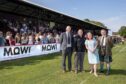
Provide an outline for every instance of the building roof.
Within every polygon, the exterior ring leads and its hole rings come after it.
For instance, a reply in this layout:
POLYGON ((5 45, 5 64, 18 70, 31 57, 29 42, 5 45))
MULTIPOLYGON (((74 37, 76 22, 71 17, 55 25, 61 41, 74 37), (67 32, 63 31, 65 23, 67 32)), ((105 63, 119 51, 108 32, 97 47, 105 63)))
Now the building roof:
POLYGON ((46 7, 32 2, 28 0, 3 0, 1 1, 0 2, 0 11, 5 12, 12 13, 20 15, 24 15, 26 16, 40 18, 46 20, 53 21, 66 24, 74 25, 78 26, 82 26, 86 28, 97 29, 107 29, 100 26, 98 26, 95 24, 89 23, 74 17, 67 14, 64 14, 60 12, 46 7))
MULTIPOLYGON (((67 16, 74 19, 77 19, 84 22, 98 26, 98 25, 91 23, 85 21, 77 18, 73 16, 66 14, 63 13, 58 11, 44 6, 30 1, 31 0, 21 0, 32 5, 38 6, 38 7, 47 9, 47 10, 55 12, 60 14, 63 15, 67 16)), ((101 26, 100 25, 100 27, 101 27, 101 26)), ((105 27, 105 29, 106 29, 106 28, 105 27)))

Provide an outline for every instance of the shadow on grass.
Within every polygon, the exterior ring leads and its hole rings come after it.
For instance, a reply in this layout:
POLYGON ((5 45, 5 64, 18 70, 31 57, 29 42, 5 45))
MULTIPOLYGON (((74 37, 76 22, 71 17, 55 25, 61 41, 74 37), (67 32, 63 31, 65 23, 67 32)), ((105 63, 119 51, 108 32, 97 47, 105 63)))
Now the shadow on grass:
POLYGON ((15 66, 19 66, 32 65, 38 64, 40 62, 44 60, 49 60, 56 59, 59 55, 60 57, 60 53, 55 53, 46 55, 36 56, 23 58, 12 60, 4 61, 0 62, 0 70, 3 69, 11 69, 15 66))
MULTIPOLYGON (((124 75, 125 77, 126 73, 126 70, 124 69, 111 69, 110 75, 124 75)), ((108 71, 106 70, 105 69, 104 73, 102 73, 98 72, 101 74, 104 74, 108 71)), ((99 69, 99 71, 100 71, 100 70, 99 69)))
POLYGON ((112 69, 111 71, 111 75, 126 75, 126 70, 120 69, 112 69))

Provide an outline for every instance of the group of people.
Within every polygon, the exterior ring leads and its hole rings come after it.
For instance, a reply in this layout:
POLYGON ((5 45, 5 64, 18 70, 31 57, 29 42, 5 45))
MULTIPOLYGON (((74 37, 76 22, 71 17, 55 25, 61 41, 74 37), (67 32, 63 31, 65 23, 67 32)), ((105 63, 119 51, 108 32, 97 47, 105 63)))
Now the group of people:
POLYGON ((80 72, 84 71, 85 68, 83 66, 85 54, 86 50, 88 53, 88 61, 90 65, 90 73, 92 73, 97 77, 98 77, 97 68, 98 64, 100 64, 100 72, 103 73, 104 73, 104 64, 105 62, 107 66, 107 70, 106 75, 109 75, 110 73, 110 65, 112 61, 112 52, 113 42, 111 36, 108 35, 106 30, 104 29, 101 30, 101 36, 96 38, 96 36, 95 38, 91 32, 86 32, 88 33, 84 36, 83 30, 81 29, 78 30, 76 35, 73 35, 71 31, 71 26, 67 26, 66 28, 66 32, 62 33, 60 36, 60 41, 62 52, 62 65, 63 73, 67 72, 66 71, 66 60, 68 56, 68 71, 72 72, 72 61, 71 63, 72 55, 73 51, 74 53, 74 68, 76 75, 79 71, 80 72))
POLYGON ((104 29, 101 30, 101 36, 99 37, 95 37, 91 32, 87 32, 87 33, 85 36, 82 29, 79 29, 76 34, 73 34, 71 30, 71 26, 67 26, 66 28, 66 32, 61 33, 61 35, 57 34, 59 33, 47 32, 41 32, 34 34, 36 33, 28 33, 24 32, 20 33, 16 33, 16 35, 13 35, 13 33, 9 31, 5 33, 7 34, 5 36, 1 30, 0 33, 0 46, 5 46, 22 45, 26 45, 41 44, 58 43, 62 44, 61 45, 62 55, 62 64, 63 72, 66 72, 66 60, 68 56, 68 70, 71 71, 72 71, 72 54, 74 51, 74 61, 75 73, 81 72, 84 71, 85 68, 83 66, 85 54, 86 50, 88 53, 88 59, 90 66, 90 73, 95 73, 93 74, 97 77, 98 75, 97 70, 97 66, 100 62, 100 72, 103 73, 104 71, 104 64, 105 62, 107 66, 107 70, 106 75, 109 75, 110 73, 110 65, 112 61, 112 51, 111 51, 113 46, 113 42, 111 36, 108 35, 106 30, 104 29))
POLYGON ((0 46, 7 46, 22 45, 29 45, 42 44, 57 43, 59 43, 60 35, 57 33, 54 34, 53 32, 42 32, 44 33, 40 32, 35 34, 33 33, 28 33, 30 34, 26 33, 21 33, 23 34, 19 33, 16 33, 16 35, 13 35, 13 33, 9 31, 5 33, 7 34, 5 36, 1 30, 0 32, 0 46))

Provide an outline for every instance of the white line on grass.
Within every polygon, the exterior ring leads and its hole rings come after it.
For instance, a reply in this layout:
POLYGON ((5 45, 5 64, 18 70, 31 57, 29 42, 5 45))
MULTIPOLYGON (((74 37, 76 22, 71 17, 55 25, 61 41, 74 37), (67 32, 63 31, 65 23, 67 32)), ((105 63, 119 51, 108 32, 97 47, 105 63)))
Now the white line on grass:
POLYGON ((81 83, 79 84, 85 84, 83 83, 87 82, 87 80, 93 75, 88 76, 85 80, 81 81, 81 83))
POLYGON ((126 47, 122 48, 119 52, 122 52, 125 48, 126 50, 126 47))

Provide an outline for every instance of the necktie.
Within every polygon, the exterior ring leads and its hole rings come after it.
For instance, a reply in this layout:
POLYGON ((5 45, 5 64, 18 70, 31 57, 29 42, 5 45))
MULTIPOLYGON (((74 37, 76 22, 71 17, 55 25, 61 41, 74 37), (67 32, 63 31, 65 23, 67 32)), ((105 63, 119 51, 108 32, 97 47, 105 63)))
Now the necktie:
POLYGON ((70 44, 70 33, 68 33, 68 44, 70 44))
POLYGON ((102 39, 101 45, 104 46, 103 43, 104 45, 104 36, 102 39))

